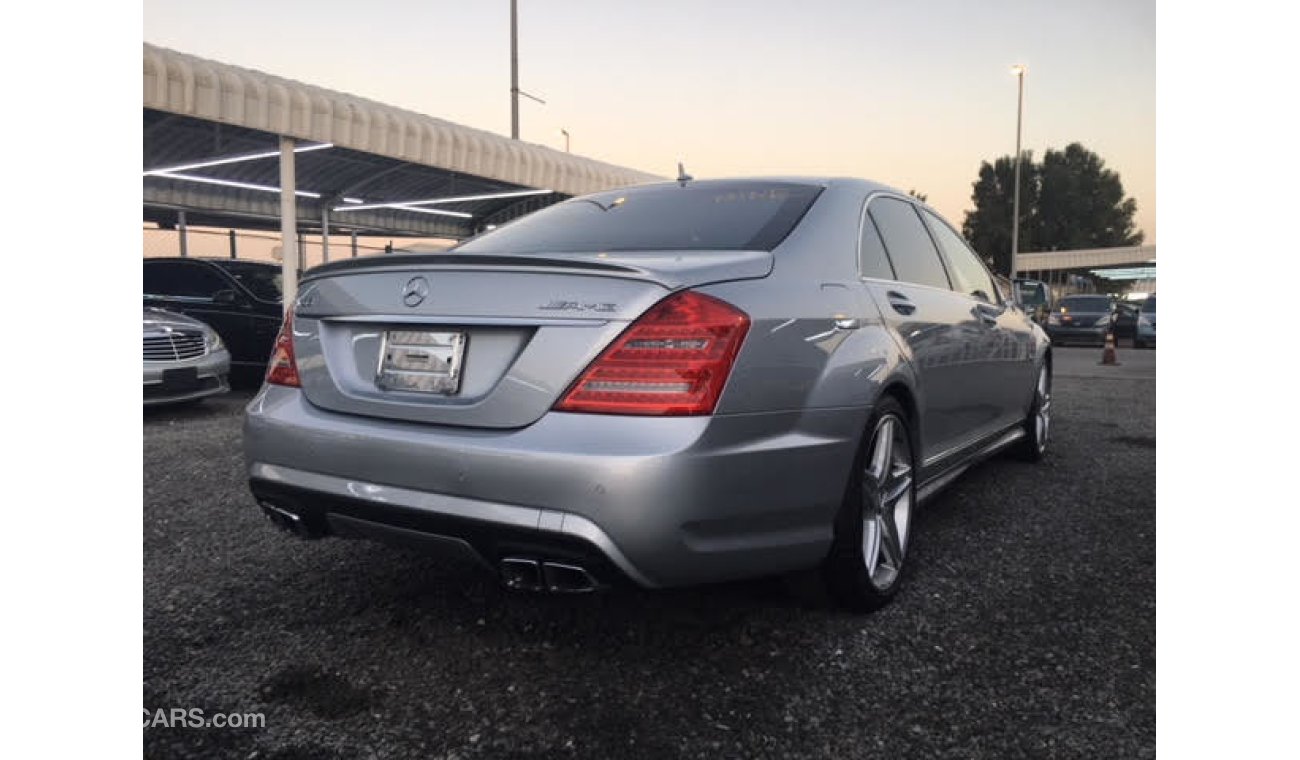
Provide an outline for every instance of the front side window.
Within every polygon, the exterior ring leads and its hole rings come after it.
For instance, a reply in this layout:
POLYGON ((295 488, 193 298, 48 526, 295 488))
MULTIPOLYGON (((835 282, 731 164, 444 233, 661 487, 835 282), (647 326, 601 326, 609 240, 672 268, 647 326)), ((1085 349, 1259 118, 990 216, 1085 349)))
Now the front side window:
POLYGON ((956 233, 942 220, 928 211, 922 211, 934 236, 948 263, 953 282, 953 289, 980 300, 993 304, 997 297, 997 290, 990 275, 961 237, 956 233))
POLYGON ((212 271, 202 264, 177 261, 150 262, 146 260, 144 264, 143 280, 144 292, 148 295, 211 299, 218 290, 227 289, 231 286, 218 274, 212 271))
POLYGON ((950 289, 949 280, 934 244, 912 204, 895 198, 880 197, 872 200, 868 208, 868 213, 878 229, 898 280, 937 288, 950 289))
POLYGON ((630 188, 572 199, 540 210, 450 250, 459 253, 514 254, 537 254, 571 252, 724 250, 772 250, 793 230, 823 189, 818 185, 790 182, 732 180, 724 181, 696 181, 630 188))

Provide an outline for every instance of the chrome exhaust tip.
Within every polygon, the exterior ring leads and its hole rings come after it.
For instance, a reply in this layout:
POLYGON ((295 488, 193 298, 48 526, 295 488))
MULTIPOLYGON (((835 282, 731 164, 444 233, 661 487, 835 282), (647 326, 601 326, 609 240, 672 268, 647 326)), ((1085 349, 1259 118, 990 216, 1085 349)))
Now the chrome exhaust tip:
POLYGON ((595 590, 601 586, 584 567, 574 565, 550 562, 544 562, 542 566, 546 589, 554 593, 587 593, 595 590))
POLYGON ((538 562, 530 559, 516 558, 505 558, 500 563, 500 571, 503 583, 506 587, 514 590, 531 591, 539 591, 543 590, 541 569, 538 562))
POLYGON ((282 507, 264 501, 259 503, 264 513, 273 524, 285 531, 306 539, 320 538, 322 534, 308 525, 299 515, 282 507))

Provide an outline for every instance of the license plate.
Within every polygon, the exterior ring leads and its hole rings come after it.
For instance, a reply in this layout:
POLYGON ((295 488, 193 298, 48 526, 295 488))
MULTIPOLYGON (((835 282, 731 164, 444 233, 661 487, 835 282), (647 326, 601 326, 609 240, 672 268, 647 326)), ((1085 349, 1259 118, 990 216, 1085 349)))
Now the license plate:
POLYGON ((169 390, 193 390, 199 387, 197 368, 189 367, 177 369, 164 370, 162 374, 162 386, 169 390))
POLYGON ((410 330, 391 330, 384 333, 375 385, 383 389, 433 394, 452 395, 458 392, 466 337, 463 332, 453 332, 410 330))

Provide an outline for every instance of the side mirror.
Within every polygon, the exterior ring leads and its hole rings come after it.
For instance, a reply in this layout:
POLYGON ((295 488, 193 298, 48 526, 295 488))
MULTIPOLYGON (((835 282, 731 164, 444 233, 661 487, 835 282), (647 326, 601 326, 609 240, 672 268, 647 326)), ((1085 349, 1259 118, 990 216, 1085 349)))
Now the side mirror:
POLYGON ((233 289, 222 289, 213 293, 212 300, 214 304, 223 305, 238 305, 240 301, 239 297, 233 289))

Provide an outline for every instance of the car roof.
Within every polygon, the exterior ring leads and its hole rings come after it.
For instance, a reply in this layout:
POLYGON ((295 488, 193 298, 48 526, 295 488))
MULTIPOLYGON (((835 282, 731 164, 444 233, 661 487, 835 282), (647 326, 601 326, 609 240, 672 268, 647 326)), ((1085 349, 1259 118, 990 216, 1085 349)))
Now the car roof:
POLYGON ((142 260, 146 263, 162 261, 171 262, 179 261, 211 263, 219 265, 233 263, 244 265, 263 266, 279 269, 281 265, 279 263, 245 259, 231 259, 227 257, 198 257, 194 256, 184 257, 174 256, 172 257, 146 257, 142 260))
MULTIPOLYGON (((905 197, 906 193, 882 183, 860 178, 836 176, 798 175, 758 175, 754 176, 730 176, 689 179, 687 184, 717 184, 743 182, 762 183, 788 183, 821 186, 831 188, 855 189, 866 193, 877 192, 891 192, 905 197)), ((676 179, 643 184, 601 192, 635 191, 641 188, 663 187, 680 184, 676 179)), ((928 208, 927 204, 913 197, 912 200, 928 208)))

